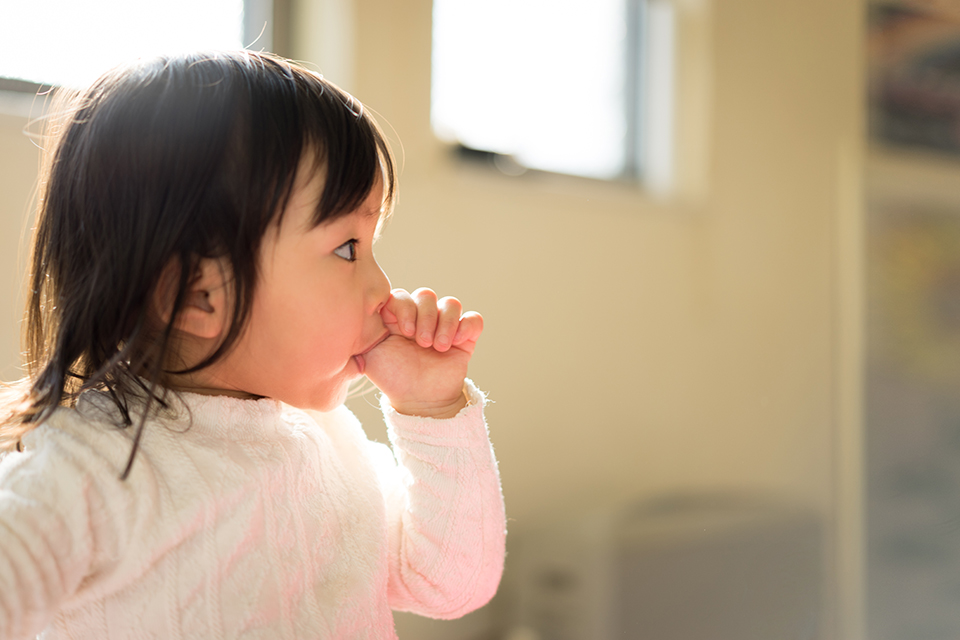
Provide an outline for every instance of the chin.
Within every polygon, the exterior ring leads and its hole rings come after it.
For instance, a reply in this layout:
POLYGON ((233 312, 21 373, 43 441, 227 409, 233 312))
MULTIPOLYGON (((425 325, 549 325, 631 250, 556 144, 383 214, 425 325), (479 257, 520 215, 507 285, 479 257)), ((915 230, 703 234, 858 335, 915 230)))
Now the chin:
POLYGON ((348 386, 345 382, 337 390, 332 393, 328 391, 316 399, 310 408, 322 412, 326 412, 331 411, 344 404, 348 395, 348 386))

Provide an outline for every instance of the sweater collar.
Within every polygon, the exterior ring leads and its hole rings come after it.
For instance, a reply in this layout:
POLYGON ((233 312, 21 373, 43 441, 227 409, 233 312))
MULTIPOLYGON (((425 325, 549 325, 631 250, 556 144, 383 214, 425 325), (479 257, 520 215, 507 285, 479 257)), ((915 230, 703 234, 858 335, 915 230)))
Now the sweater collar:
MULTIPOLYGON (((151 402, 150 419, 159 421, 178 431, 190 431, 196 435, 220 439, 243 440, 261 440, 284 431, 288 434, 293 425, 284 420, 284 414, 288 408, 279 401, 267 398, 257 399, 241 399, 227 396, 207 395, 178 391, 168 391, 164 397, 165 407, 151 402)), ((96 419, 103 419, 105 413, 109 420, 118 424, 123 424, 122 413, 109 393, 97 390, 90 390, 81 394, 77 402, 77 410, 83 415, 96 419)), ((131 421, 136 425, 143 413, 146 403, 145 395, 130 398, 128 409, 131 421)))

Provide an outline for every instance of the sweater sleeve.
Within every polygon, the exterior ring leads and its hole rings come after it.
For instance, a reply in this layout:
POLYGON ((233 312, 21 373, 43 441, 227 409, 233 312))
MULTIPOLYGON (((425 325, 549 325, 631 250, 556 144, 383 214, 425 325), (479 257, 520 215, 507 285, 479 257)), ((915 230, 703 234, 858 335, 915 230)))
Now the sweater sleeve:
POLYGON ((444 619, 457 618, 486 604, 496 592, 502 574, 505 549, 505 512, 497 467, 483 414, 484 397, 469 380, 466 386, 470 403, 455 418, 440 420, 400 415, 384 401, 383 408, 389 434, 399 466, 395 480, 386 487, 386 511, 390 550, 389 601, 393 609, 444 619))
POLYGON ((52 438, 31 434, 29 440, 40 445, 36 450, 31 446, 25 452, 8 454, 0 462, 0 638, 12 640, 35 637, 50 621, 60 606, 72 595, 89 569, 92 559, 88 494, 89 480, 61 442, 50 442, 52 438))
POLYGON ((128 435, 87 422, 74 410, 61 409, 42 425, 24 435, 24 452, 11 453, 0 459, 0 638, 7 640, 32 639, 49 625, 58 612, 75 604, 78 598, 105 587, 125 555, 138 522, 141 530, 149 530, 151 522, 144 519, 139 503, 151 507, 151 499, 133 500, 134 483, 145 478, 147 464, 136 465, 128 481, 118 479, 130 450, 128 435))

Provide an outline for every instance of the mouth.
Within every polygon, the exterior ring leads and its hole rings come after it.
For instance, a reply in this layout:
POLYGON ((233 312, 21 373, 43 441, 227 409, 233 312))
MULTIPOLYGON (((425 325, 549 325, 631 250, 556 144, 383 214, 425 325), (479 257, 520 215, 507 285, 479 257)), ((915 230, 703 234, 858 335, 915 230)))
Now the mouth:
POLYGON ((365 360, 364 356, 388 338, 390 335, 390 331, 385 331, 383 335, 376 340, 367 348, 363 351, 353 356, 353 358, 356 363, 361 375, 365 373, 365 360))

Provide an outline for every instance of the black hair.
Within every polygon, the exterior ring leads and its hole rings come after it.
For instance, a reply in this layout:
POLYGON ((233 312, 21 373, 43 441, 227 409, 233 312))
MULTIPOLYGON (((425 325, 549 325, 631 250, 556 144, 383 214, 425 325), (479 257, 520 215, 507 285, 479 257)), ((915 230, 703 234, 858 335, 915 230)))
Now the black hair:
MULTIPOLYGON (((110 71, 85 90, 65 98, 51 116, 34 238, 24 336, 27 371, 22 398, 0 429, 0 449, 18 448, 22 434, 46 420, 58 406, 72 406, 80 392, 94 387, 107 390, 129 426, 128 401, 147 394, 147 407, 164 405, 161 382, 169 359, 170 334, 200 259, 224 259, 232 278, 233 306, 228 332, 216 352, 181 374, 201 369, 218 360, 231 348, 246 324, 256 286, 259 249, 268 226, 278 218, 291 194, 298 167, 309 153, 326 180, 313 220, 315 226, 355 210, 382 179, 385 211, 391 211, 396 192, 394 161, 384 135, 359 101, 312 71, 270 54, 238 51, 199 53, 142 60, 110 71), (150 301, 162 272, 171 262, 180 269, 171 319, 158 331, 150 326, 150 301)), ((148 410, 143 411, 124 478, 129 472, 148 410)))

